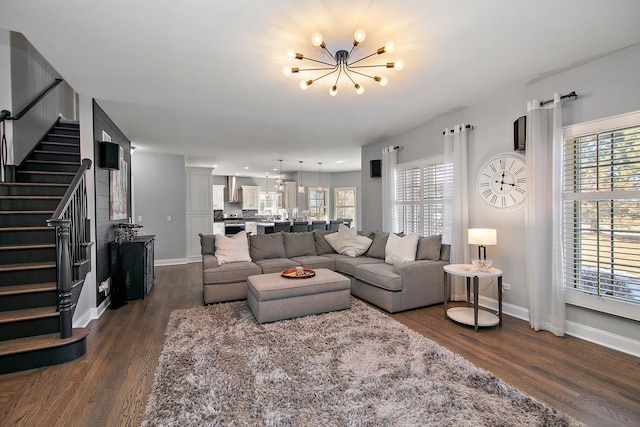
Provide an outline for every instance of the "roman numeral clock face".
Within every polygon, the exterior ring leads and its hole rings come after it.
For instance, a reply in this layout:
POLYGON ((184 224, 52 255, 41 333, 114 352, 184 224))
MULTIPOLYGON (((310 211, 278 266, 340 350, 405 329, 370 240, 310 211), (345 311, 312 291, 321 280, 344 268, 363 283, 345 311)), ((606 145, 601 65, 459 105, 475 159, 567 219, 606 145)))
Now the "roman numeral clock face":
POLYGON ((480 170, 477 180, 477 188, 480 198, 491 207, 504 211, 508 211, 518 209, 523 205, 526 198, 527 188, 527 176, 526 165, 524 157, 510 153, 498 155, 490 159, 480 170))

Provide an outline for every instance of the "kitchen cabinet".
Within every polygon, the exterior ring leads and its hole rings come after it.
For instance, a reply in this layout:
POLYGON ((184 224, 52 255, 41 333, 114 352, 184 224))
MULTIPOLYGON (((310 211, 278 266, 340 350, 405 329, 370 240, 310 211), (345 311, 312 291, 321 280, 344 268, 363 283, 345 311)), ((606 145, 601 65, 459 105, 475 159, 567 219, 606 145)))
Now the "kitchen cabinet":
POLYGON ((219 234, 217 235, 221 234, 224 235, 225 233, 225 226, 224 222, 214 222, 213 225, 213 233, 214 235, 219 234))
POLYGON ((241 186, 242 190, 242 210, 257 210, 259 207, 259 186, 241 186))
POLYGON ((212 185, 212 209, 216 210, 220 210, 224 209, 224 193, 225 185, 212 185))

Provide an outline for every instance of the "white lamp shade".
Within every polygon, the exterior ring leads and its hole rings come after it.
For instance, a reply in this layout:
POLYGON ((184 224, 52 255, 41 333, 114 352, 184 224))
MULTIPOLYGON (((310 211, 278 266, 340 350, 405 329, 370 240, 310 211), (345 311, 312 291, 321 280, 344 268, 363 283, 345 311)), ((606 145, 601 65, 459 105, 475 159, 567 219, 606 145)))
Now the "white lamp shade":
POLYGON ((490 245, 497 245, 497 233, 495 229, 475 228, 477 229, 468 229, 468 243, 471 244, 481 245, 485 246, 490 245))

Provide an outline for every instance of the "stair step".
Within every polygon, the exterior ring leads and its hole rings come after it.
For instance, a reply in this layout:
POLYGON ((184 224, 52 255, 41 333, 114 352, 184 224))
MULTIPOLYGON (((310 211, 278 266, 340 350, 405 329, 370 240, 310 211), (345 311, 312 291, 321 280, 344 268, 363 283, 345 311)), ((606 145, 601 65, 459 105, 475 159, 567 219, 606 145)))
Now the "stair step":
POLYGON ((43 195, 31 196, 24 195, 16 196, 0 196, 0 210, 5 211, 20 211, 47 210, 55 210, 62 199, 62 196, 41 196, 43 195))
POLYGON ((42 307, 18 310, 0 312, 0 324, 11 323, 30 320, 40 319, 60 316, 55 306, 50 306, 48 307, 42 307))
POLYGON ((62 346, 70 342, 73 342, 87 337, 89 333, 88 329, 84 328, 73 328, 73 336, 62 340, 58 333, 42 335, 0 342, 0 357, 12 354, 28 352, 46 348, 62 346))
POLYGON ((0 342, 0 374, 3 374, 65 363, 76 359, 86 354, 86 338, 89 333, 88 329, 82 328, 74 328, 70 338, 61 339, 59 333, 54 333, 0 342))
POLYGON ((34 160, 28 159, 24 164, 24 170, 29 171, 61 172, 71 172, 75 173, 81 165, 80 161, 64 161, 42 160, 34 160))
POLYGON ((45 283, 23 284, 0 286, 0 312, 7 312, 7 311, 28 309, 38 307, 55 307, 58 303, 58 295, 57 284, 54 282, 49 282, 45 283))
POLYGON ((77 152, 62 151, 48 150, 41 149, 39 150, 33 150, 32 155, 33 160, 48 161, 61 161, 72 160, 80 163, 80 155, 79 151, 77 152))
POLYGON ((59 142, 72 144, 79 145, 80 139, 79 135, 70 135, 50 133, 46 136, 46 141, 49 142, 59 142))
POLYGON ((54 243, 49 243, 45 244, 22 244, 6 245, 0 246, 0 266, 12 264, 13 265, 29 262, 51 262, 56 260, 56 248, 54 243))
POLYGON ((55 134, 76 135, 76 137, 79 133, 79 127, 75 126, 69 126, 55 125, 53 129, 53 133, 55 134))
POLYGON ((60 151, 74 153, 80 155, 80 148, 79 144, 74 144, 62 142, 50 141, 42 141, 40 144, 40 149, 46 151, 52 150, 53 151, 60 151))
POLYGON ((34 227, 4 227, 0 228, 0 245, 29 244, 35 244, 55 242, 55 228, 47 226, 36 226, 34 227))
POLYGON ((40 183, 40 182, 53 183, 70 184, 76 174, 73 172, 47 171, 29 171, 17 170, 17 178, 19 182, 23 182, 40 183))
POLYGON ((0 196, 22 196, 35 195, 58 196, 63 196, 68 186, 67 184, 45 183, 34 183, 14 182, 12 183, 0 183, 0 196))
POLYGON ((37 210, 25 211, 0 211, 0 223, 5 226, 9 227, 30 226, 37 226, 46 225, 46 221, 51 218, 54 211, 53 210, 41 211, 37 210))
POLYGON ((31 263, 25 263, 0 265, 0 283, 5 286, 46 282, 51 282, 56 281, 56 266, 55 262, 35 262, 31 263))
POLYGON ((20 285, 0 286, 0 297, 14 295, 22 295, 34 293, 53 291, 57 291, 57 286, 55 282, 49 282, 45 283, 24 284, 20 285))

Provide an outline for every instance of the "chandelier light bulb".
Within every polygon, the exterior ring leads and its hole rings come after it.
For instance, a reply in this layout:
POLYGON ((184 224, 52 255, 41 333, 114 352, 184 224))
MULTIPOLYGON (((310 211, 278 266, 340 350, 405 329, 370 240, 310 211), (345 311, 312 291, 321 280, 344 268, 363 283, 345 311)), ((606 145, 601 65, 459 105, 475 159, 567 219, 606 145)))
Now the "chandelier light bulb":
POLYGON ((314 32, 311 38, 311 43, 315 46, 321 46, 323 43, 323 38, 321 34, 317 32, 315 34, 314 32))
POLYGON ((287 57, 292 59, 295 58, 296 54, 296 52, 292 49, 288 49, 287 52, 287 57))
POLYGON ((288 66, 284 66, 286 67, 283 67, 283 74, 288 77, 289 76, 292 74, 292 68, 288 66))
POLYGON ((354 86, 357 94, 360 95, 364 92, 364 87, 356 83, 354 86))
POLYGON ((394 64, 394 69, 399 71, 403 69, 404 67, 404 61, 402 60, 396 60, 394 64))
POLYGON ((301 81, 300 84, 300 88, 304 90, 306 90, 313 82, 312 80, 309 80, 305 81, 301 81))
POLYGON ((388 78, 385 76, 379 77, 381 76, 374 76, 374 81, 378 82, 380 85, 381 86, 386 86, 388 83, 388 78))
POLYGON ((364 29, 360 28, 356 30, 354 34, 354 45, 356 45, 359 43, 363 42, 366 38, 366 33, 364 29))
POLYGON ((329 92, 331 96, 336 96, 337 92, 337 87, 335 84, 330 90, 329 92))
POLYGON ((384 51, 387 52, 391 52, 393 51, 395 46, 393 41, 388 41, 384 46, 384 51))

